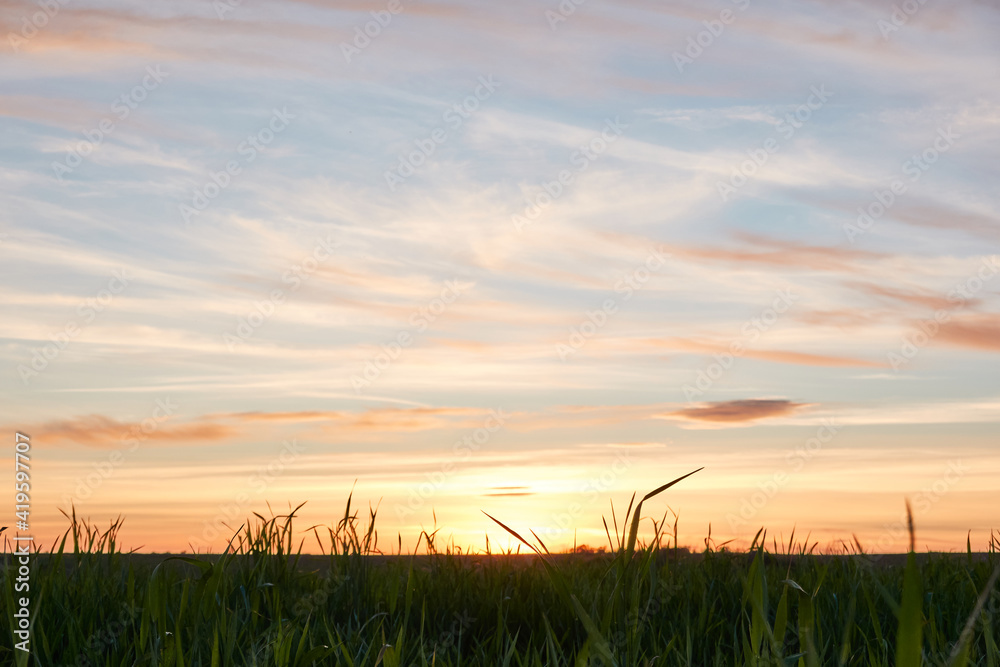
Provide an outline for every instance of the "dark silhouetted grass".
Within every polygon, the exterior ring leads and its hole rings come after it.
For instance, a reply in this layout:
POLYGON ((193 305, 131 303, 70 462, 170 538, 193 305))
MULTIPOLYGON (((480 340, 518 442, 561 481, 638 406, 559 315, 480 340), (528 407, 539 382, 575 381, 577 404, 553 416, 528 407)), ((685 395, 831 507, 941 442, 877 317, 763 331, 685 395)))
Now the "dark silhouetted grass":
POLYGON ((613 512, 609 553, 553 554, 535 534, 530 541, 514 527, 493 519, 534 553, 527 555, 489 553, 468 555, 451 545, 440 551, 436 531, 420 535, 419 556, 380 556, 373 509, 361 519, 348 498, 345 514, 332 525, 298 531, 292 526, 300 506, 283 515, 253 516, 235 533, 224 555, 169 557, 154 567, 119 550, 120 517, 104 531, 71 513, 69 529, 50 553, 36 556, 32 577, 33 651, 30 657, 12 649, 15 639, 8 623, 15 606, 13 570, 4 568, 0 605, 4 626, 0 665, 198 666, 251 665, 282 667, 317 665, 383 666, 740 665, 1000 666, 997 642, 1000 612, 998 538, 993 536, 984 554, 935 555, 910 552, 904 566, 865 554, 856 539, 850 554, 818 556, 806 543, 767 544, 763 529, 746 552, 733 552, 706 539, 703 553, 690 554, 668 538, 666 517, 652 521, 653 533, 647 544, 639 535, 642 504, 684 477, 656 489, 626 510, 621 535, 613 512), (323 558, 301 556, 304 539, 316 540, 323 558))

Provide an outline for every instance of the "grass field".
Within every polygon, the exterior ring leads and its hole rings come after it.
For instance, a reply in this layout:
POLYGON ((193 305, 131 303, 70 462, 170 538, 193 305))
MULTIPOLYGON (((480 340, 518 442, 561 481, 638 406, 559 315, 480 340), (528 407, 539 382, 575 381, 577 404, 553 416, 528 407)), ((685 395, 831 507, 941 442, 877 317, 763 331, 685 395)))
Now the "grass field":
MULTIPOLYGON (((333 526, 303 530, 294 525, 295 511, 269 518, 255 515, 232 540, 229 553, 212 557, 169 557, 156 564, 119 551, 120 518, 103 531, 72 513, 68 530, 53 552, 32 558, 32 655, 14 649, 13 628, 3 632, 0 665, 139 665, 359 665, 540 665, 1000 665, 999 537, 993 537, 984 553, 923 554, 893 559, 864 554, 859 543, 852 554, 820 555, 804 543, 779 544, 761 531, 747 552, 732 552, 707 540, 704 552, 693 554, 678 547, 662 521, 640 520, 643 502, 629 506, 622 523, 613 515, 606 526, 610 549, 607 553, 549 554, 537 537, 518 535, 516 527, 503 527, 524 543, 526 555, 487 553, 470 555, 436 544, 436 533, 422 533, 419 556, 379 556, 374 510, 359 515, 348 500, 344 516, 333 526), (306 538, 323 549, 324 557, 300 555, 306 538)), ((7 562, 3 576, 2 612, 5 626, 15 610, 13 570, 7 562)))

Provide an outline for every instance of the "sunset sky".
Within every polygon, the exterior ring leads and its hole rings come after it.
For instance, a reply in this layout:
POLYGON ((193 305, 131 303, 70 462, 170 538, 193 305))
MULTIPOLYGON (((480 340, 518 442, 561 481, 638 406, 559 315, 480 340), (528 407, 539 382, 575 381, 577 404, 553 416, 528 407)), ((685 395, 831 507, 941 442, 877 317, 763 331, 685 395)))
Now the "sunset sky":
POLYGON ((905 551, 901 517, 911 499, 921 549, 983 548, 1000 524, 1000 356, 1000 12, 995 2, 655 2, 651 0, 511 2, 265 0, 1 2, 0 120, 3 426, 12 450, 15 430, 32 435, 32 534, 47 547, 67 526, 60 507, 104 524, 124 514, 123 547, 148 551, 219 550, 246 517, 306 502, 299 527, 337 522, 351 488, 363 515, 378 503, 379 547, 412 549, 422 528, 465 549, 511 543, 482 510, 556 548, 607 544, 600 516, 661 484, 704 465, 705 469, 644 506, 644 517, 679 516, 680 544, 701 549, 705 536, 745 546, 761 526, 787 541, 792 530, 829 550, 854 535, 871 551, 905 551))

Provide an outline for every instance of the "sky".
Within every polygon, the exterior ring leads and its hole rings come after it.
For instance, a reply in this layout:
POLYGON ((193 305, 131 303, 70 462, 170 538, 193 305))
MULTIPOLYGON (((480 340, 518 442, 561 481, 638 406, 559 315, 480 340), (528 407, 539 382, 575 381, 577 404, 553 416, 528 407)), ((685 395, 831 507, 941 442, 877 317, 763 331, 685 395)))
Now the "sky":
POLYGON ((777 541, 802 540, 828 551, 858 540, 868 552, 906 550, 905 506, 911 502, 919 549, 985 548, 999 523, 1000 181, 1000 7, 994 2, 846 2, 586 0, 488 3, 412 0, 23 1, 0 3, 0 175, 2 427, 11 448, 3 475, 13 478, 15 432, 30 438, 30 534, 46 548, 67 529, 70 509, 103 527, 122 514, 121 547, 150 552, 219 551, 253 511, 269 517, 299 505, 297 528, 337 523, 350 493, 363 523, 376 507, 379 549, 413 551, 422 530, 465 550, 511 547, 512 539, 483 512, 555 549, 608 544, 601 517, 622 519, 631 496, 704 468, 643 506, 643 539, 664 519, 682 546, 746 546, 762 526, 777 541))

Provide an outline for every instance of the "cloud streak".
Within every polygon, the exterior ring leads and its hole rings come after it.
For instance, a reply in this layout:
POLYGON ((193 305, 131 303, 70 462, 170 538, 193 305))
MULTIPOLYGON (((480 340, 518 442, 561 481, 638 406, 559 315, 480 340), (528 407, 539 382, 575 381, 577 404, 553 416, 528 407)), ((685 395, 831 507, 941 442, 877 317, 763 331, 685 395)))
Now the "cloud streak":
POLYGON ((715 425, 724 424, 740 425, 761 420, 795 415, 812 404, 798 403, 783 399, 744 399, 738 400, 716 402, 666 413, 665 417, 678 419, 691 422, 707 422, 715 425))
POLYGON ((57 446, 82 447, 96 449, 111 449, 127 445, 132 446, 138 441, 148 442, 155 445, 186 445, 224 441, 236 435, 237 431, 226 425, 209 422, 199 422, 184 424, 160 424, 120 421, 104 415, 93 414, 75 418, 49 421, 24 427, 35 437, 57 446))
POLYGON ((993 313, 988 314, 962 315, 942 324, 938 336, 943 341, 954 346, 1000 353, 1000 315, 993 313))

